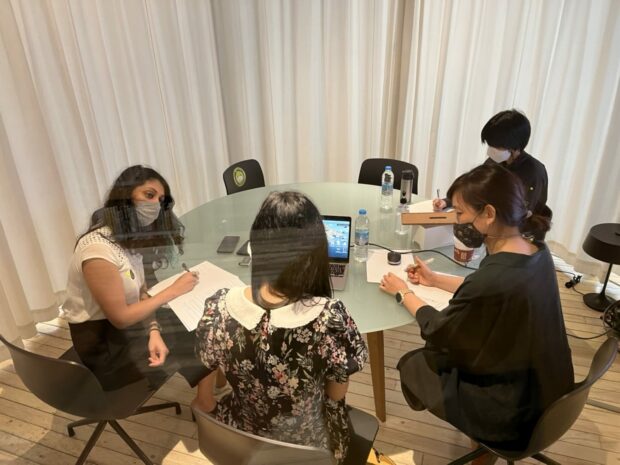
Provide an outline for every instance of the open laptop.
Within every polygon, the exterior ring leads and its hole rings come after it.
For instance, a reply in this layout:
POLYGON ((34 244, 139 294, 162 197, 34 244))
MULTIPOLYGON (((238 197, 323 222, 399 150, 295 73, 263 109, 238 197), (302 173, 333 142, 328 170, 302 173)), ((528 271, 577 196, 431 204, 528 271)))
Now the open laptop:
POLYGON ((322 217, 327 237, 328 245, 328 255, 330 263, 330 277, 333 290, 343 290, 345 287, 348 270, 350 251, 351 223, 351 217, 343 216, 338 216, 324 215, 322 217))

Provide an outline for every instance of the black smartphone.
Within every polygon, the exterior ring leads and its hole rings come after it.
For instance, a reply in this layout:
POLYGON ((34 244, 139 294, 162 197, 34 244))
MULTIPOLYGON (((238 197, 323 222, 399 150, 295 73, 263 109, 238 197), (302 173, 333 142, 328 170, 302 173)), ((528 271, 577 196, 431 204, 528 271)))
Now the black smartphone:
POLYGON ((248 248, 249 240, 246 240, 241 247, 237 250, 236 254, 238 255, 247 256, 249 255, 248 248))
POLYGON ((240 238, 239 236, 225 236, 222 240, 217 250, 217 253, 231 253, 234 251, 237 244, 240 238))

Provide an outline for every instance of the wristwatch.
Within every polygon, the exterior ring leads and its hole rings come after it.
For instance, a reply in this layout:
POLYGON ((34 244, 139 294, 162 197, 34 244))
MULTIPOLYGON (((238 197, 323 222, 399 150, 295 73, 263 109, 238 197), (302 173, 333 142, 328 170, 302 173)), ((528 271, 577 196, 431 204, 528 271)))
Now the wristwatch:
POLYGON ((407 289, 405 290, 397 291, 395 295, 395 298, 398 304, 403 305, 404 303, 404 298, 407 294, 411 294, 415 293, 411 290, 407 289))

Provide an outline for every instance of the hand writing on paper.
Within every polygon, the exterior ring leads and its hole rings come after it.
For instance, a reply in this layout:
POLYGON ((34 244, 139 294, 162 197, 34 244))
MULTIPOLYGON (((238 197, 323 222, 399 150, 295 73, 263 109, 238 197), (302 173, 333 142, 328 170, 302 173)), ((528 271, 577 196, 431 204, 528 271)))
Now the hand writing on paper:
POLYGON ((433 200, 433 210, 436 211, 440 211, 446 208, 447 206, 447 204, 445 200, 438 198, 437 198, 433 200))
POLYGON ((414 265, 410 265, 407 269, 407 275, 409 280, 414 284, 419 284, 430 287, 435 286, 435 280, 436 276, 434 272, 430 269, 425 261, 416 256, 414 257, 415 263, 414 265))

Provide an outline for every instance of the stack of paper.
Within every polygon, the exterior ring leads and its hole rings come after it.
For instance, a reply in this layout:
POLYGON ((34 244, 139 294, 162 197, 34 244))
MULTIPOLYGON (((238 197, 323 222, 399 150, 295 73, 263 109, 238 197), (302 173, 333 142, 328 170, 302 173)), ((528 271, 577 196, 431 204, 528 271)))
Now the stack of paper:
MULTIPOLYGON (((232 287, 245 286, 244 282, 240 280, 237 276, 222 269, 207 261, 205 261, 196 266, 191 267, 191 272, 199 272, 199 281, 193 290, 169 302, 168 304, 189 332, 196 329, 199 321, 203 314, 205 300, 212 295, 219 289, 232 287)), ((155 295, 173 283, 183 273, 179 273, 165 280, 160 282, 147 291, 151 295, 155 295)))
POLYGON ((402 261, 400 265, 391 265, 387 263, 387 250, 369 250, 369 257, 366 265, 367 277, 367 282, 380 283, 383 276, 390 272, 394 274, 405 281, 410 289, 421 299, 438 310, 441 310, 448 306, 449 300, 452 298, 453 294, 438 288, 414 284, 408 281, 406 270, 407 266, 414 264, 413 256, 409 254, 402 255, 402 261))

